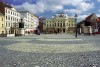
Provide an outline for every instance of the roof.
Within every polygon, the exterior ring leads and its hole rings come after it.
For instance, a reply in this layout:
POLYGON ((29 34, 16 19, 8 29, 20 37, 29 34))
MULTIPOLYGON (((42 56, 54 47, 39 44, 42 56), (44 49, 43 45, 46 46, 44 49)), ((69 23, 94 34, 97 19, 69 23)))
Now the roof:
POLYGON ((82 22, 77 23, 78 25, 83 24, 84 24, 85 20, 80 21, 82 22))
POLYGON ((85 21, 90 21, 88 22, 94 21, 98 18, 97 17, 95 13, 92 14, 85 18, 85 21))
POLYGON ((5 15, 5 8, 7 8, 11 9, 12 7, 12 6, 4 2, 0 2, 0 10, 3 15, 5 15))
POLYGON ((0 4, 1 4, 5 7, 12 8, 12 6, 4 2, 0 2, 0 4))
POLYGON ((4 15, 1 13, 0 11, 0 15, 4 15))

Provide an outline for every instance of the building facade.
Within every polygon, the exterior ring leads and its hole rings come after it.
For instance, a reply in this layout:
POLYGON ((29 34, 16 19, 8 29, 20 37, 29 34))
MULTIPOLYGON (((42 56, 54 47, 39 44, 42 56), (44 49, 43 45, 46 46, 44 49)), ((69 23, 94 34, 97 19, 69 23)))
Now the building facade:
POLYGON ((79 33, 90 34, 95 33, 97 29, 98 32, 99 27, 98 24, 99 26, 98 20, 99 18, 95 15, 97 14, 92 13, 94 14, 92 14, 88 16, 82 21, 78 23, 78 25, 79 33), (81 30, 81 31, 80 32, 80 30, 81 30))
POLYGON ((24 29, 25 27, 25 34, 33 34, 34 33, 34 29, 35 31, 38 25, 39 25, 39 21, 38 16, 37 16, 33 14, 28 11, 20 11, 21 15, 21 19, 22 17, 23 21, 25 24, 23 25, 25 25, 24 29))
POLYGON ((34 29, 34 14, 33 14, 28 11, 20 11, 21 15, 21 20, 22 18, 24 23, 25 27, 24 25, 25 33, 25 34, 29 34, 33 33, 34 29))
POLYGON ((69 17, 68 22, 68 28, 67 32, 70 33, 74 33, 76 28, 77 21, 77 17, 69 17))
POLYGON ((35 34, 37 30, 39 26, 40 29, 39 24, 39 17, 35 15, 34 18, 34 32, 35 34))
POLYGON ((20 14, 16 9, 12 7, 12 8, 5 7, 5 19, 6 33, 9 34, 17 34, 18 32, 18 24, 20 21, 20 14))
POLYGON ((69 28, 72 27, 75 29, 76 28, 74 28, 76 24, 76 18, 73 17, 73 18, 67 16, 66 14, 62 13, 57 13, 54 17, 53 15, 51 19, 46 19, 46 32, 49 33, 69 33, 69 32, 73 30, 69 28))
POLYGON ((44 33, 46 29, 45 26, 45 22, 46 18, 42 17, 41 18, 40 16, 39 21, 40 32, 44 33))
POLYGON ((5 19, 5 26, 6 34, 14 34, 18 33, 18 23, 20 20, 20 14, 15 8, 11 6, 6 4, 7 3, 0 2, 0 10, 3 15, 4 13, 5 19))
POLYGON ((5 34, 5 27, 4 20, 4 16, 0 11, 0 34, 5 34))

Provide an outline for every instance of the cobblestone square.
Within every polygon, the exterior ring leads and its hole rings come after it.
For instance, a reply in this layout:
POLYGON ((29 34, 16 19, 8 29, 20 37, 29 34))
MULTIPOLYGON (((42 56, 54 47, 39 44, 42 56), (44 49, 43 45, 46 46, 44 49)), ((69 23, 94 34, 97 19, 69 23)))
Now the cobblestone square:
POLYGON ((90 36, 79 35, 78 38, 75 38, 75 36, 70 34, 44 34, 46 35, 43 34, 39 35, 34 35, 18 37, 0 37, 0 67, 100 67, 100 35, 90 36))

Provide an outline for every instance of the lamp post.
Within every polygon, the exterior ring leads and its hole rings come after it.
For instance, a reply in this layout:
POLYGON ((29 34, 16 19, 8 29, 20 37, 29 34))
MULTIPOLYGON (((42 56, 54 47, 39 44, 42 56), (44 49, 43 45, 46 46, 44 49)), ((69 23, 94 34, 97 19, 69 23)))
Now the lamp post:
POLYGON ((78 31, 77 24, 77 14, 75 14, 75 21, 76 25, 75 32, 75 37, 77 38, 78 31))

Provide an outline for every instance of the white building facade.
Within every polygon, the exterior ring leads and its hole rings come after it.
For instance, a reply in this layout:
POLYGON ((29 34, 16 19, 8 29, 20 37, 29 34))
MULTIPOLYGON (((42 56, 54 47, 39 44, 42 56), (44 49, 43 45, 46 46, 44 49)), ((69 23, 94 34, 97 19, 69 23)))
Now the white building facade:
POLYGON ((39 18, 36 16, 34 16, 34 30, 37 30, 37 28, 39 25, 39 18))
POLYGON ((6 33, 9 34, 13 34, 14 32, 15 31, 11 31, 11 28, 17 27, 18 29, 18 24, 20 20, 20 14, 16 9, 12 7, 12 8, 5 7, 5 21, 6 33))
POLYGON ((25 33, 28 34, 33 34, 34 32, 34 31, 38 25, 37 23, 39 23, 39 21, 37 17, 33 14, 28 11, 22 11, 20 12, 22 17, 23 17, 23 20, 25 24, 24 23, 25 27, 24 26, 25 30, 25 33))

